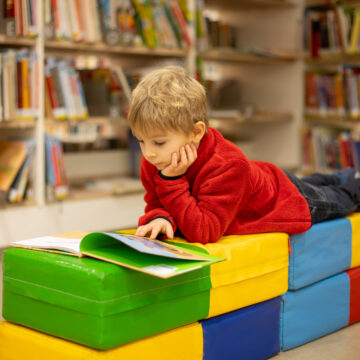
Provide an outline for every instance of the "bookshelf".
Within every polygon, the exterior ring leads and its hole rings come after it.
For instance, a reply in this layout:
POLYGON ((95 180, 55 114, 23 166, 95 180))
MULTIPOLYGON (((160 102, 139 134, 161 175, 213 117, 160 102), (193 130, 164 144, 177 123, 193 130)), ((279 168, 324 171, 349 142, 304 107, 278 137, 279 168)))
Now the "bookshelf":
POLYGON ((358 109, 360 99, 357 85, 360 60, 358 44, 359 30, 355 25, 360 16, 358 1, 332 1, 328 2, 313 0, 305 2, 304 27, 304 34, 305 46, 303 58, 305 66, 304 71, 305 84, 304 89, 304 129, 302 133, 303 161, 303 172, 308 173, 309 169, 313 171, 332 172, 344 167, 352 167, 359 168, 359 150, 360 118, 358 109))
MULTIPOLYGON (((205 0, 204 6, 207 11, 216 12, 220 19, 236 27, 239 49, 215 48, 200 49, 196 45, 195 36, 196 0, 188 0, 188 10, 193 15, 187 30, 194 41, 190 46, 167 48, 159 46, 151 48, 143 45, 110 45, 97 41, 90 43, 65 40, 50 40, 45 37, 47 24, 46 19, 49 1, 37 0, 37 15, 40 20, 45 13, 45 19, 38 24, 39 35, 35 38, 11 37, 0 34, 0 49, 19 49, 25 47, 36 53, 39 60, 38 82, 43 85, 45 60, 49 56, 69 59, 78 56, 103 57, 109 59, 109 64, 119 64, 125 72, 142 67, 148 67, 170 60, 181 61, 191 74, 195 75, 197 58, 201 58, 206 66, 218 66, 220 77, 234 77, 242 85, 241 101, 245 106, 250 104, 254 111, 250 116, 240 116, 229 118, 210 118, 211 125, 228 128, 238 139, 248 138, 252 140, 259 159, 271 161, 285 168, 296 169, 300 166, 300 146, 297 128, 301 126, 303 73, 301 50, 301 24, 302 6, 299 1, 275 0, 247 0, 242 2, 205 0)), ((34 198, 22 204, 7 205, 0 210, 0 221, 4 226, 4 234, 0 239, 0 247, 9 241, 51 233, 58 233, 80 229, 89 231, 114 229, 134 226, 144 207, 143 194, 136 186, 127 186, 114 197, 108 191, 98 190, 88 192, 80 186, 78 191, 71 192, 68 199, 52 202, 46 201, 44 133, 47 126, 56 126, 69 120, 48 120, 45 115, 44 86, 39 86, 39 107, 35 118, 27 121, 14 120, 0 122, 0 138, 5 138, 18 131, 23 136, 36 140, 34 198), (25 226, 19 226, 23 219, 27 219, 25 226)), ((76 183, 90 182, 100 175, 105 178, 120 176, 126 177, 129 173, 128 151, 124 148, 105 151, 85 151, 65 154, 64 160, 68 178, 76 183)), ((85 145, 94 141, 94 134, 87 137, 63 137, 63 141, 85 145)), ((107 123, 115 120, 100 116, 79 120, 82 124, 107 123)), ((77 119, 70 122, 75 125, 77 119)))
POLYGON ((83 53, 97 53, 106 54, 125 55, 129 55, 151 57, 172 57, 176 58, 178 57, 183 58, 187 56, 189 50, 183 49, 176 49, 156 48, 150 49, 146 47, 115 46, 109 46, 105 44, 101 43, 95 44, 88 44, 76 43, 69 41, 62 40, 60 41, 45 41, 45 49, 49 51, 66 51, 72 53, 76 52, 83 53))
POLYGON ((289 62, 293 62, 299 59, 300 55, 295 53, 281 54, 274 54, 262 55, 250 54, 242 53, 234 51, 215 50, 211 50, 206 52, 199 52, 197 55, 205 60, 211 60, 221 62, 233 62, 241 64, 242 63, 249 63, 254 64, 254 63, 266 65, 267 64, 279 64, 289 62))
POLYGON ((216 120, 215 124, 224 127, 236 142, 244 140, 253 142, 254 153, 244 153, 249 157, 256 160, 270 161, 283 168, 290 169, 298 169, 301 161, 299 130, 302 120, 302 88, 303 84, 302 75, 303 69, 301 41, 301 31, 302 7, 301 2, 275 1, 256 1, 234 2, 229 1, 221 2, 209 0, 205 2, 205 10, 213 20, 235 27, 237 34, 237 45, 236 49, 215 48, 211 46, 207 49, 200 49, 198 55, 203 61, 205 72, 210 72, 213 68, 217 69, 217 74, 208 75, 224 79, 235 79, 239 85, 239 102, 244 110, 251 108, 252 115, 245 118, 234 118, 231 125, 231 120, 216 120))

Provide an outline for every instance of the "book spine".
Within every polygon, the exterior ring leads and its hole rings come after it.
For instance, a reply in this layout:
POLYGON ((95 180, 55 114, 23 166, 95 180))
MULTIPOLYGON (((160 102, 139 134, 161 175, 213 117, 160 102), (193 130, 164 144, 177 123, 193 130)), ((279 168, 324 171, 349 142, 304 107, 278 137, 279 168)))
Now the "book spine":
POLYGON ((55 179, 53 165, 52 159, 51 142, 51 137, 50 135, 46 133, 45 136, 45 149, 46 169, 46 181, 49 186, 55 186, 55 179))
POLYGON ((44 7, 44 26, 45 40, 51 40, 55 39, 55 27, 53 15, 52 4, 52 0, 45 0, 44 7))
POLYGON ((31 7, 32 11, 31 16, 32 21, 31 22, 31 26, 30 30, 31 32, 31 36, 37 36, 38 34, 39 28, 39 24, 37 14, 38 10, 37 9, 37 0, 30 0, 31 7))
POLYGON ((62 37, 60 25, 60 14, 58 5, 58 1, 61 1, 59 0, 51 0, 51 5, 53 21, 55 33, 55 38, 59 41, 62 37))
POLYGON ((182 34, 182 36, 184 40, 188 47, 190 47, 192 43, 188 30, 186 21, 182 12, 176 0, 170 0, 170 5, 172 10, 174 14, 175 19, 176 19, 182 34))
POLYGON ((4 19, 5 36, 15 37, 17 35, 16 30, 15 9, 15 0, 5 0, 4 19))
POLYGON ((22 55, 19 51, 16 55, 16 77, 17 81, 16 86, 17 90, 16 95, 17 93, 16 113, 17 117, 21 117, 23 106, 23 75, 22 70, 23 72, 22 63, 22 55))
POLYGON ((3 113, 3 79, 3 54, 0 53, 0 122, 4 120, 3 113))
POLYGON ((72 40, 79 41, 81 40, 80 28, 78 22, 77 15, 77 11, 74 0, 67 0, 66 8, 67 8, 71 32, 71 36, 72 40))
POLYGON ((68 119, 73 120, 71 119, 76 119, 76 111, 74 102, 73 93, 70 81, 69 72, 69 70, 65 62, 66 61, 59 61, 57 65, 57 68, 59 76, 61 90, 64 100, 68 119))
POLYGON ((22 0, 22 10, 23 28, 23 36, 29 37, 30 36, 30 32, 29 27, 30 29, 29 18, 28 0, 22 0))
POLYGON ((17 82, 16 59, 16 54, 13 50, 8 52, 9 60, 9 80, 8 84, 9 96, 9 119, 11 120, 15 120, 16 116, 17 108, 17 91, 18 91, 16 86, 17 82))
POLYGON ((32 97, 32 108, 33 116, 39 117, 40 104, 39 79, 39 65, 38 56, 36 52, 33 52, 31 57, 32 65, 32 77, 31 81, 32 97))
POLYGON ((90 24, 94 29, 94 42, 98 42, 101 41, 101 30, 99 13, 98 9, 97 0, 90 0, 90 7, 92 15, 92 21, 90 24))
POLYGON ((345 69, 346 82, 348 99, 349 110, 349 114, 351 118, 357 118, 359 115, 359 106, 357 90, 356 79, 351 69, 347 68, 349 69, 345 69))
POLYGON ((2 54, 2 65, 3 69, 2 74, 2 83, 1 85, 3 89, 3 118, 4 120, 8 120, 10 119, 9 112, 9 98, 10 94, 9 87, 9 57, 7 53, 2 54))
POLYGON ((341 39, 342 49, 344 53, 347 53, 348 51, 349 46, 348 37, 347 35, 349 31, 344 12, 344 9, 340 6, 336 6, 335 10, 339 28, 339 31, 341 39))
POLYGON ((80 116, 81 118, 85 118, 88 117, 88 109, 84 92, 82 84, 80 80, 79 75, 77 71, 74 71, 75 80, 75 84, 77 89, 77 93, 79 97, 79 106, 81 110, 80 111, 80 116))
POLYGON ((359 35, 360 27, 360 12, 356 10, 355 15, 354 22, 353 26, 351 30, 350 42, 349 51, 350 54, 355 54, 358 50, 359 35))
POLYGON ((45 70, 45 81, 50 100, 51 106, 52 109, 54 110, 58 108, 59 108, 59 106, 56 94, 53 83, 50 71, 48 67, 46 67, 45 70))
POLYGON ((28 54, 24 54, 21 65, 22 67, 22 73, 23 77, 22 82, 23 87, 22 88, 23 95, 22 96, 23 100, 22 115, 22 119, 26 120, 31 118, 31 109, 30 88, 30 74, 29 70, 30 64, 28 56, 28 54))
POLYGON ((76 15, 76 21, 78 25, 78 27, 79 35, 77 40, 81 41, 84 40, 84 26, 82 16, 81 17, 82 7, 81 0, 74 0, 74 4, 76 15))
POLYGON ((60 188, 58 190, 58 195, 62 197, 63 198, 67 196, 69 191, 68 187, 68 183, 64 161, 64 155, 62 145, 59 139, 55 139, 56 145, 56 153, 59 169, 59 173, 61 184, 60 188))
POLYGON ((169 1, 163 0, 162 4, 167 18, 174 33, 176 38, 177 43, 179 48, 181 48, 183 47, 182 38, 179 28, 178 28, 176 20, 171 10, 170 6, 169 1))
POLYGON ((310 72, 307 72, 305 76, 305 98, 306 110, 307 114, 312 115, 317 113, 318 109, 318 105, 317 92, 316 85, 315 74, 310 72))
POLYGON ((61 119, 65 119, 67 115, 66 112, 65 103, 59 77, 59 73, 57 68, 56 63, 52 58, 48 58, 48 64, 50 72, 54 90, 56 95, 57 103, 58 105, 53 112, 54 118, 59 120, 61 119))
POLYGON ((62 38, 66 40, 71 40, 72 38, 72 28, 70 12, 69 5, 67 0, 61 0, 59 1, 58 1, 60 20, 60 26, 61 30, 62 38))
POLYGON ((340 74, 336 74, 334 79, 335 93, 335 99, 336 103, 337 113, 340 117, 345 115, 345 104, 343 88, 343 80, 341 75, 340 74))
POLYGON ((5 13, 4 15, 5 9, 5 4, 6 6, 5 0, 0 0, 0 34, 5 34, 5 13))

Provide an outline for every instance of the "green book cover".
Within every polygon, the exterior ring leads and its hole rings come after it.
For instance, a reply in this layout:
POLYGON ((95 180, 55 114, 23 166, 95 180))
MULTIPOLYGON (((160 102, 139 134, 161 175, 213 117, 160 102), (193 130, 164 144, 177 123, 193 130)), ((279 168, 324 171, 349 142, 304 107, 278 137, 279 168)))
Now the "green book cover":
POLYGON ((10 245, 43 251, 58 252, 69 255, 82 256, 87 256, 162 278, 168 278, 201 268, 226 259, 204 253, 204 250, 193 245, 187 244, 178 244, 136 236, 119 232, 93 232, 82 237, 72 236, 48 236, 12 242, 10 245))

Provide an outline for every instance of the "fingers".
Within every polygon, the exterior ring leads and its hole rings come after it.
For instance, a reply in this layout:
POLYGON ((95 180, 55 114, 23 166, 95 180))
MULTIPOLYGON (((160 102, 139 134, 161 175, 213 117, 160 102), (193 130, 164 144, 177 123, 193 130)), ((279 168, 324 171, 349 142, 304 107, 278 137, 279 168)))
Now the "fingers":
POLYGON ((150 239, 152 240, 156 239, 157 236, 161 230, 162 227, 161 224, 158 224, 154 225, 154 226, 151 231, 150 239))
POLYGON ((186 152, 187 156, 187 157, 189 164, 191 164, 196 160, 197 156, 197 151, 196 147, 193 143, 191 144, 187 144, 185 147, 186 152))
POLYGON ((171 157, 171 165, 174 169, 178 166, 178 162, 177 155, 176 153, 173 153, 171 157))
POLYGON ((173 229, 170 223, 168 221, 166 225, 165 223, 165 233, 167 237, 167 238, 171 239, 175 236, 174 235, 173 229))
POLYGON ((162 219, 156 219, 145 225, 139 226, 136 231, 135 235, 140 236, 146 236, 146 234, 150 233, 150 234, 149 238, 153 240, 161 233, 165 234, 170 239, 174 237, 174 234, 173 229, 171 224, 168 220, 162 219))
POLYGON ((145 236, 147 233, 148 232, 147 227, 146 225, 142 225, 144 226, 139 226, 136 231, 135 235, 138 236, 145 236))
POLYGON ((197 158, 197 150, 195 145, 192 142, 191 144, 187 144, 183 146, 179 149, 179 156, 175 152, 171 156, 171 162, 169 166, 161 171, 163 175, 170 176, 176 176, 183 175, 197 158))
POLYGON ((196 160, 197 156, 197 150, 195 145, 193 144, 186 144, 186 145, 180 148, 180 157, 179 166, 185 167, 187 168, 196 160))

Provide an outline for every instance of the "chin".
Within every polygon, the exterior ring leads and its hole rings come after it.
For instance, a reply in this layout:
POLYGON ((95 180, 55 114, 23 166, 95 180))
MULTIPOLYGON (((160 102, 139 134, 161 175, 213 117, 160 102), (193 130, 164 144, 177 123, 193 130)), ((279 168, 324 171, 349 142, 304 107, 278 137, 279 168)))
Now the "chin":
POLYGON ((161 164, 153 164, 153 167, 154 165, 157 169, 158 170, 160 171, 164 169, 166 167, 161 164))

